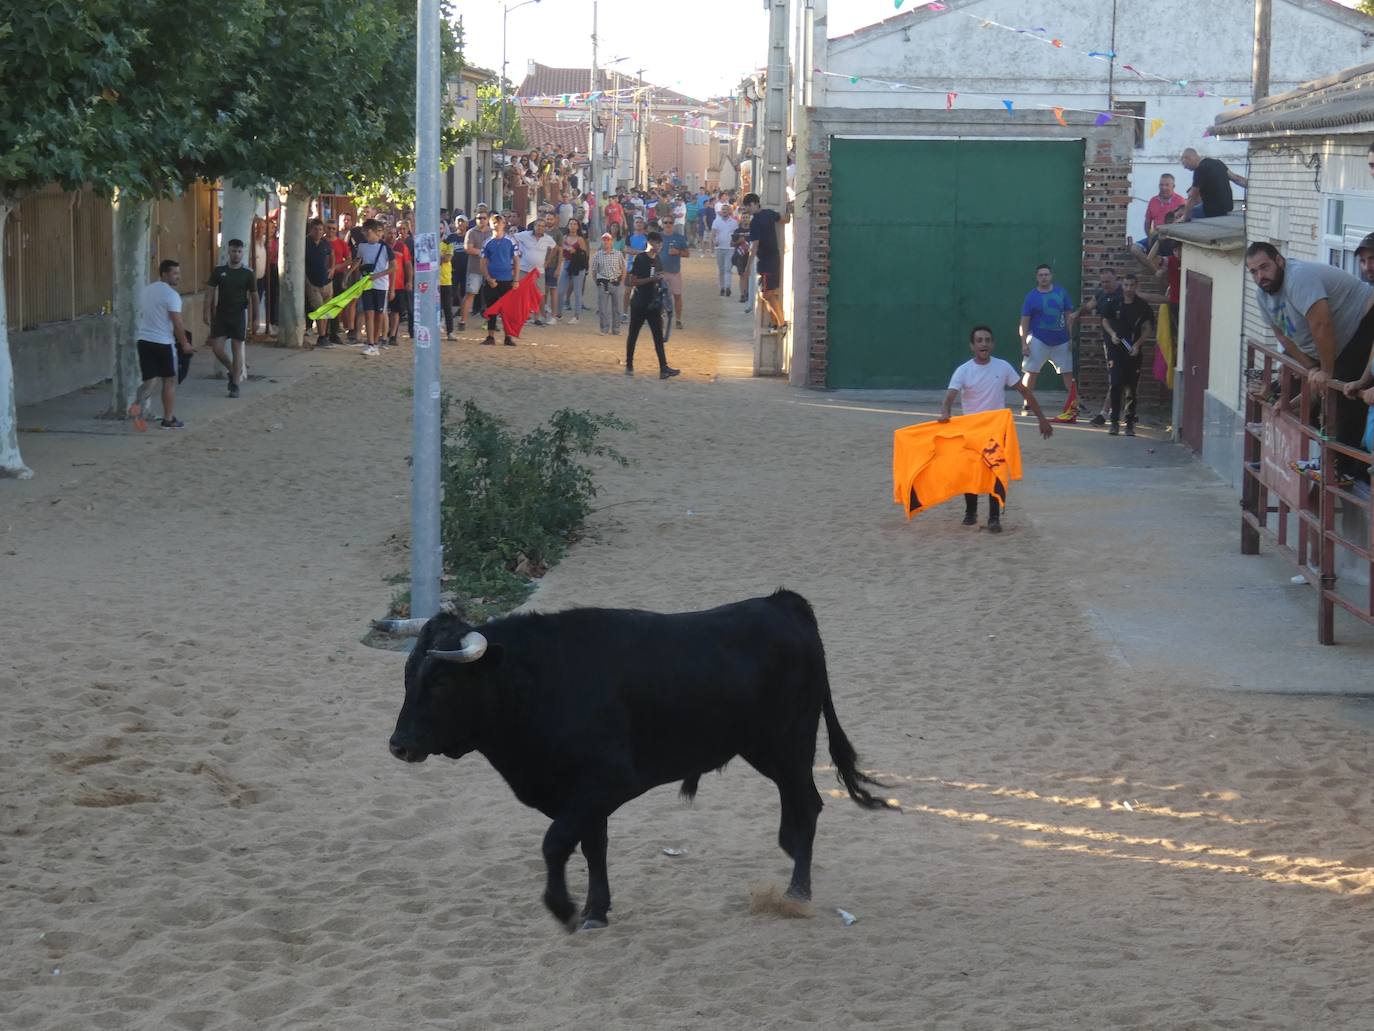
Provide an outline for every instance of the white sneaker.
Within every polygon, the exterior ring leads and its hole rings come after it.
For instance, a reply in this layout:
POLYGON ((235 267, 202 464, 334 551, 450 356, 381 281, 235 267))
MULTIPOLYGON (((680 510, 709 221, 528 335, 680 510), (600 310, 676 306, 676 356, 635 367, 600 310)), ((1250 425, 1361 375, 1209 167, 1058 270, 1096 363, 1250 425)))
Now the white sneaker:
POLYGON ((364 356, 378 356, 380 352, 377 346, 369 344, 363 348, 361 354, 364 356))
POLYGON ((576 324, 579 322, 578 316, 574 315, 570 320, 571 323, 576 324))

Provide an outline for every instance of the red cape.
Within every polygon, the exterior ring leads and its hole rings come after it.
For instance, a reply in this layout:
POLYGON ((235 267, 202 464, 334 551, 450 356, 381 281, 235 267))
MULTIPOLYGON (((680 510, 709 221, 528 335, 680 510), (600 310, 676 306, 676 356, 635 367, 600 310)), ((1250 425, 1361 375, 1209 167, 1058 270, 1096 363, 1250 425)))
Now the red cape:
POLYGON ((542 277, 541 271, 536 269, 529 272, 515 288, 486 308, 486 315, 491 316, 501 315, 504 330, 507 335, 518 338, 521 330, 531 313, 539 311, 543 296, 539 288, 538 282, 542 277))

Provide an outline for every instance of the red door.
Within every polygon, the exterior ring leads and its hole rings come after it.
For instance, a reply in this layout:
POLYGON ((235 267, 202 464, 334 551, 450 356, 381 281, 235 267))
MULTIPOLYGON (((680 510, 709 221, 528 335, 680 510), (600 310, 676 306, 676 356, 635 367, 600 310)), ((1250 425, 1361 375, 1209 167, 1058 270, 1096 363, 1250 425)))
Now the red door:
POLYGON ((1183 390, 1181 433, 1182 440, 1197 454, 1201 454, 1203 447, 1204 397, 1209 378, 1210 332, 1212 317, 1212 278, 1190 270, 1186 275, 1184 323, 1182 328, 1183 390))

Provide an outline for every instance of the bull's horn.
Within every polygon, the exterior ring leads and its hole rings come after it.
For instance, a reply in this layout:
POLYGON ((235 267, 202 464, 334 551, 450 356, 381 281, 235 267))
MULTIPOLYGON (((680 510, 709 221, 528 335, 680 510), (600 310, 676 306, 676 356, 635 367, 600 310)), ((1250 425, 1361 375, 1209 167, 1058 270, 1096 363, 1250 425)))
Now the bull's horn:
POLYGON ((421 618, 402 619, 398 618, 372 620, 373 629, 401 636, 412 637, 418 636, 428 620, 421 618))
POLYGON ((482 657, 486 650, 488 643, 484 636, 476 631, 470 631, 460 642, 462 646, 459 650, 429 650, 427 654, 432 657, 452 662, 467 663, 476 661, 482 657))

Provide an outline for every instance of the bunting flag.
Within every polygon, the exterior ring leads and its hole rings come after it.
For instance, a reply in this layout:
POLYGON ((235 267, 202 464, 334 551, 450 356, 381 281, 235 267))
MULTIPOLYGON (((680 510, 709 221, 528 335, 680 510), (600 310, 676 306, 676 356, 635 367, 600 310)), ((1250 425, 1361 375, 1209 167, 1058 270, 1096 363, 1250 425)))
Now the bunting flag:
POLYGON ((1067 123, 1064 117, 1064 109, 1061 107, 1054 107, 1053 110, 1054 115, 1058 123, 1062 126, 1067 126, 1067 123))
POLYGON ((953 104, 958 95, 957 92, 946 92, 946 110, 952 110, 953 104))
POLYGON ((1150 120, 1149 126, 1147 134, 1147 138, 1153 138, 1164 125, 1166 121, 1156 118, 1150 120))
POLYGON ((1013 113, 1014 103, 1011 99, 1004 99, 1001 101, 1009 115, 1013 113))
POLYGON ((1099 112, 1096 117, 1094 124, 1099 127, 1104 125, 1111 121, 1112 115, 1105 112, 1099 112))

